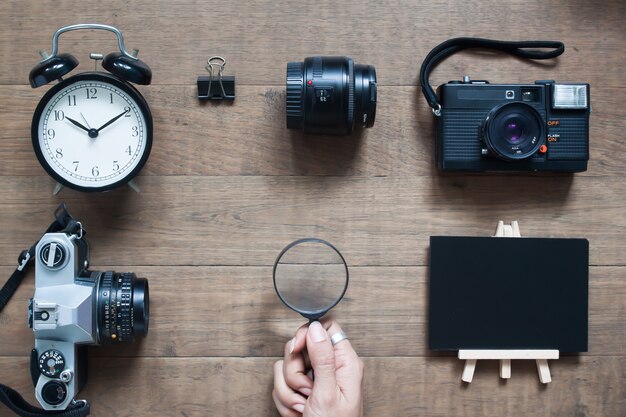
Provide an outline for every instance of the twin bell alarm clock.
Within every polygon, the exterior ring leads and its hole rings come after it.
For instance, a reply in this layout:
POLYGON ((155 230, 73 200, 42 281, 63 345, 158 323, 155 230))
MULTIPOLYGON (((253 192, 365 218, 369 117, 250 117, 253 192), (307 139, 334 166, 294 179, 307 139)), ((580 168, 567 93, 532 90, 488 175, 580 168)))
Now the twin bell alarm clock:
POLYGON ((55 81, 60 81, 46 92, 36 108, 32 123, 32 144, 40 164, 58 183, 55 193, 61 189, 61 185, 83 192, 107 191, 128 183, 145 165, 151 150, 153 135, 153 124, 150 110, 144 98, 131 83, 146 85, 151 83, 152 72, 146 64, 137 58, 137 50, 127 52, 121 31, 112 26, 97 24, 79 24, 60 28, 54 33, 51 53, 39 52, 43 59, 31 71, 29 76, 31 87, 37 88, 55 81), (66 32, 85 29, 111 31, 117 36, 119 50, 105 56, 92 53, 90 57, 99 62, 107 72, 97 71, 80 73, 65 79, 61 78, 78 66, 78 60, 70 54, 57 52, 59 36, 66 32))

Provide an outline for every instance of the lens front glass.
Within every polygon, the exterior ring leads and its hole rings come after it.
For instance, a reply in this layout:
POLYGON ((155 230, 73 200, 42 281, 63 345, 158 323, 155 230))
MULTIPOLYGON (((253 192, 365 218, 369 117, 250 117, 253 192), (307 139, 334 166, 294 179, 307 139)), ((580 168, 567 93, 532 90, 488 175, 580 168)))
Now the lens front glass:
POLYGON ((483 127, 484 140, 489 148, 499 157, 506 160, 517 160, 527 158, 536 153, 543 141, 544 133, 543 120, 536 109, 525 103, 516 102, 504 104, 493 109, 489 114, 483 127))
POLYGON ((516 119, 511 119, 506 125, 504 135, 505 139, 510 143, 516 145, 521 141, 523 134, 523 129, 522 125, 520 121, 516 119))
POLYGON ((274 268, 274 285, 279 298, 289 307, 310 319, 317 319, 340 301, 346 291, 348 283, 348 270, 345 261, 337 249, 327 242, 319 239, 304 239, 292 243, 283 250, 276 261, 274 268))

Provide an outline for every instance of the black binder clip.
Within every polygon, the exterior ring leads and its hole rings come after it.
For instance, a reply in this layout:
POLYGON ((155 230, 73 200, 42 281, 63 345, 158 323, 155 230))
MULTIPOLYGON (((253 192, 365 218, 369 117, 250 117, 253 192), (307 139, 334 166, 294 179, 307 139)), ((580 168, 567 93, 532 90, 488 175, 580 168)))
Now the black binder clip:
POLYGON ((206 68, 209 73, 209 76, 199 76, 197 80, 198 92, 198 99, 202 101, 211 100, 223 100, 221 99, 231 100, 235 99, 235 76, 223 76, 223 72, 226 62, 224 58, 217 56, 213 56, 207 60, 206 68))

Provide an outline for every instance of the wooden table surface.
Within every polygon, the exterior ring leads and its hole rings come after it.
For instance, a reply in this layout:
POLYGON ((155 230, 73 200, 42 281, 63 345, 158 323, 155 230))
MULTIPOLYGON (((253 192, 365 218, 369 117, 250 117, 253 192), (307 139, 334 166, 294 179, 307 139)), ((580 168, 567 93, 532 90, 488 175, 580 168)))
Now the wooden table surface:
MULTIPOLYGON (((92 269, 132 271, 149 279, 152 295, 150 335, 132 346, 91 349, 88 386, 78 397, 90 399, 94 416, 277 416, 270 394, 272 387, 271 365, 303 319, 280 304, 272 289, 272 265, 281 248, 294 239, 313 235, 331 241, 344 253, 351 270, 350 289, 332 315, 341 323, 366 365, 365 416, 623 416, 626 406, 625 307, 626 303, 625 130, 626 2, 618 0, 597 3, 580 0, 526 1, 357 1, 302 3, 278 0, 236 1, 4 1, 0 6, 0 282, 15 268, 16 256, 40 235, 58 204, 64 201, 89 231, 92 269), (512 380, 499 381, 496 363, 479 363, 472 385, 460 382, 462 363, 452 355, 435 354, 427 349, 428 238, 432 235, 492 235, 498 220, 519 220, 523 237, 584 237, 590 240, 589 352, 551 362, 553 383, 541 385, 533 362, 513 361, 512 380), (573 175, 443 175, 435 169, 433 155, 434 121, 417 84, 419 65, 428 51, 443 40, 460 35, 501 39, 560 39, 567 45, 565 54, 553 62, 531 63, 499 54, 466 51, 447 60, 430 78, 434 85, 467 75, 497 83, 525 83, 540 79, 591 83, 592 104, 589 171, 573 175), (53 183, 35 159, 30 140, 31 116, 46 88, 30 89, 27 73, 39 61, 37 50, 50 48, 52 33, 63 25, 87 22, 109 23, 123 30, 128 48, 137 48, 154 73, 152 85, 139 87, 153 110, 155 134, 152 155, 138 180, 140 195, 126 188, 99 195, 85 195, 67 189, 53 197, 53 183), (344 54, 377 68, 379 99, 375 126, 358 137, 307 137, 285 128, 284 81, 286 63, 315 54, 344 54), (226 74, 238 77, 235 104, 199 104, 194 81, 212 54, 227 58, 226 74)), ((27 300, 33 295, 33 271, 0 316, 0 382, 15 387, 34 403, 27 361, 34 337, 26 322, 27 300)), ((115 51, 116 44, 111 34, 82 31, 61 36, 60 52, 72 53, 82 62, 77 71, 94 69, 87 53, 115 51)), ((0 416, 11 414, 0 405, 0 416)))

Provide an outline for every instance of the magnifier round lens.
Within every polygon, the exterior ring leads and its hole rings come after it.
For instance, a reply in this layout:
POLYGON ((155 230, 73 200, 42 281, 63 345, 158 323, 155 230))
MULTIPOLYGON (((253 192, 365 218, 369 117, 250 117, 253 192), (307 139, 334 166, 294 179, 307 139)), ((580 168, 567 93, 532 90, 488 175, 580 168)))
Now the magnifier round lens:
POLYGON ((342 255, 333 245, 321 239, 307 238, 293 242, 282 250, 274 265, 274 285, 277 293, 282 302, 290 308, 311 320, 317 320, 338 303, 343 297, 348 285, 348 267, 342 255))

